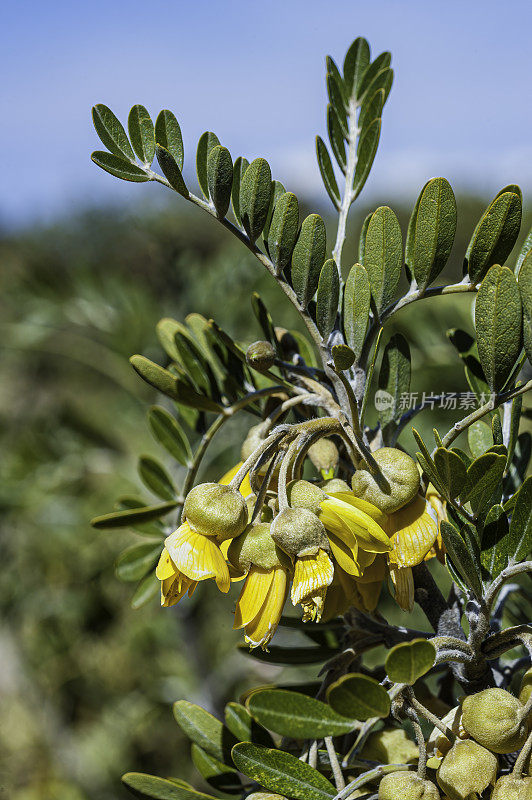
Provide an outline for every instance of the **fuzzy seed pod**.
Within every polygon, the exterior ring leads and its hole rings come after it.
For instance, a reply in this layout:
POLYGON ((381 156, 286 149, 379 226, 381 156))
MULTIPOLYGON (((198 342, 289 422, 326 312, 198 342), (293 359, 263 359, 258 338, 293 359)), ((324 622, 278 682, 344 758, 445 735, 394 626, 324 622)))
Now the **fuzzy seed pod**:
POLYGON ((248 523, 248 508, 245 500, 238 490, 233 489, 229 486, 216 483, 204 483, 193 488, 186 497, 183 510, 183 514, 192 529, 206 536, 214 537, 219 541, 233 538, 243 532, 248 523))
POLYGON ((405 772, 399 771, 385 775, 380 782, 378 796, 378 800, 422 800, 439 800, 440 794, 436 786, 431 781, 422 779, 412 772, 405 772))
POLYGON ((304 508, 288 508, 277 515, 271 526, 271 535, 274 541, 287 553, 292 557, 318 554, 319 548, 328 552, 330 548, 324 526, 315 514, 304 508))
POLYGON ((337 478, 332 479, 328 480, 321 483, 321 487, 327 494, 331 494, 343 492, 351 492, 351 488, 346 482, 341 479, 337 478))
POLYGON ((385 447, 376 451, 373 455, 389 485, 389 493, 380 488, 375 478, 367 468, 363 466, 355 471, 352 480, 352 489, 355 496, 370 502, 383 512, 389 514, 394 512, 411 502, 419 491, 420 479, 416 463, 410 456, 398 449, 385 447))
POLYGON ((334 442, 331 439, 323 438, 312 444, 308 451, 308 455, 311 461, 317 470, 329 473, 334 472, 338 464, 339 458, 339 452, 334 442))
MULTIPOLYGON (((427 741, 427 750, 430 756, 441 756, 448 752, 452 745, 449 739, 441 732, 439 728, 434 728, 427 741)), ((461 739, 466 739, 468 736, 463 727, 462 720, 462 711, 461 706, 456 706, 447 713, 441 720, 442 724, 450 729, 455 735, 461 739)))
POLYGON ((519 695, 519 699, 522 704, 525 705, 529 699, 532 694, 532 667, 525 672, 521 681, 519 695))
POLYGON ((267 371, 274 365, 275 357, 275 351, 272 345, 266 341, 256 341, 249 346, 246 352, 246 360, 248 365, 259 372, 267 371))
POLYGON ((483 746, 496 753, 505 754, 512 752, 522 747, 527 737, 527 726, 522 716, 523 706, 519 700, 508 692, 500 688, 490 688, 465 698, 462 704, 462 723, 467 733, 483 746))
POLYGON ((250 428, 241 448, 241 460, 246 461, 249 456, 264 442, 264 423, 260 423, 250 428))
POLYGON ((394 728, 388 727, 370 734, 361 752, 361 757, 366 760, 373 761, 384 764, 405 763, 417 762, 419 755, 419 750, 417 745, 407 736, 406 731, 402 728, 394 728))
POLYGON ((259 523, 249 527, 239 536, 232 541, 228 550, 228 558, 232 565, 242 572, 248 572, 252 564, 265 570, 279 566, 290 567, 290 561, 286 554, 276 545, 271 536, 269 523, 259 523))
POLYGON ((305 508, 317 515, 320 508, 320 503, 326 498, 326 494, 320 487, 305 480, 297 480, 287 486, 287 493, 290 504, 292 508, 305 508))
POLYGON ((495 784, 498 764, 497 757, 472 739, 462 740, 457 740, 443 759, 437 771, 437 783, 450 800, 466 800, 475 793, 481 793, 491 784, 495 784))
POLYGON ((496 783, 490 800, 532 800, 532 777, 519 778, 509 774, 498 779, 496 783))

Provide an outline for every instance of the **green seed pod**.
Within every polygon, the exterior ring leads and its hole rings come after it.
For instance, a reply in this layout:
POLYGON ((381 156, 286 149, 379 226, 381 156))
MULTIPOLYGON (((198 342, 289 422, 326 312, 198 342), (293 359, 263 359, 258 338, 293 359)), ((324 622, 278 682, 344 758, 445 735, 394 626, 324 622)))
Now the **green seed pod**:
POLYGON ((274 365, 275 357, 275 351, 272 345, 266 341, 256 341, 249 346, 246 352, 246 360, 248 365, 259 372, 267 371, 274 365))
POLYGON ((290 504, 292 508, 305 508, 317 515, 320 508, 320 503, 326 498, 326 494, 320 487, 305 480, 298 480, 290 483, 287 487, 287 493, 290 504))
POLYGON ((271 536, 269 523, 259 523, 249 527, 239 536, 232 541, 228 549, 228 559, 240 572, 248 572, 252 564, 265 570, 278 566, 290 567, 290 561, 286 554, 276 545, 271 536))
POLYGON ((228 486, 215 483, 204 483, 193 488, 186 497, 183 509, 184 517, 192 529, 204 535, 214 537, 219 541, 233 538, 243 532, 248 523, 248 508, 245 500, 239 491, 228 486))
POLYGON ((351 488, 346 482, 341 479, 337 478, 332 479, 328 480, 321 483, 321 488, 328 494, 338 493, 343 492, 351 492, 351 488))
POLYGON ((419 750, 416 744, 407 736, 406 731, 402 728, 394 728, 388 727, 370 734, 360 754, 363 759, 384 764, 392 764, 417 762, 419 756, 419 750))
POLYGON ((505 754, 512 752, 522 747, 527 737, 527 726, 523 718, 523 705, 518 699, 505 690, 498 688, 490 688, 473 695, 467 696, 462 703, 462 723, 467 733, 483 746, 496 753, 505 754))
POLYGON ((519 699, 522 704, 525 705, 529 699, 532 694, 532 667, 525 672, 521 681, 519 695, 519 699))
POLYGON ((376 451, 373 455, 389 485, 390 492, 386 492, 380 488, 375 478, 367 468, 363 466, 355 471, 352 480, 352 490, 356 496, 371 503, 384 513, 393 513, 413 500, 418 492, 420 484, 420 477, 416 463, 410 456, 398 449, 385 447, 376 451))
POLYGON ((335 444, 331 439, 323 438, 312 444, 308 451, 308 455, 311 461, 317 470, 327 473, 334 472, 338 464, 339 458, 339 453, 335 444))
POLYGON ((437 783, 450 800, 466 800, 475 793, 481 793, 491 784, 495 784, 498 764, 497 757, 472 739, 457 740, 449 751, 444 757, 437 771, 437 783))
POLYGON ((265 438, 264 431, 264 423, 260 423, 250 428, 241 448, 241 460, 244 461, 263 443, 265 438))
POLYGON ((498 779, 491 795, 491 800, 532 800, 532 777, 520 778, 510 775, 506 775, 498 779))
POLYGON ((379 785, 378 800, 439 800, 440 794, 435 784, 428 780, 424 780, 412 772, 403 772, 400 771, 387 774, 382 779, 379 785))
MULTIPOLYGON (((450 740, 441 732, 439 728, 434 728, 427 741, 427 751, 430 756, 441 756, 448 752, 452 745, 450 740)), ((441 720, 442 724, 451 730, 455 735, 461 739, 466 739, 468 736, 463 727, 462 720, 462 711, 461 706, 456 706, 447 713, 441 720)))
POLYGON ((273 521, 271 528, 271 535, 275 542, 287 553, 292 557, 316 554, 320 548, 327 551, 330 549, 325 529, 317 516, 307 509, 303 508, 288 508, 277 515, 273 521))

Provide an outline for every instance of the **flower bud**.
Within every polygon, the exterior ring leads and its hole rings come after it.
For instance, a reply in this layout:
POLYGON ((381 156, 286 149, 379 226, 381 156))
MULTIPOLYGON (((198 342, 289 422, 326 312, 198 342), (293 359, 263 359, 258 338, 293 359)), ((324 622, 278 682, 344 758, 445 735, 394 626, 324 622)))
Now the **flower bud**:
POLYGON ((264 429, 264 423, 260 423, 250 428, 241 448, 241 460, 246 461, 249 456, 263 443, 265 437, 263 433, 264 429))
POLYGON ((519 699, 522 704, 525 705, 529 699, 532 694, 532 667, 525 672, 521 681, 519 695, 519 699))
POLYGON ((317 470, 327 473, 334 472, 338 464, 339 458, 339 453, 336 445, 331 439, 323 438, 312 444, 308 451, 308 455, 311 461, 317 470))
POLYGON ((337 478, 332 479, 328 480, 321 483, 321 487, 327 494, 331 494, 343 492, 351 492, 351 488, 346 482, 341 479, 337 478))
POLYGON ((491 795, 491 800, 532 800, 532 777, 520 778, 509 774, 498 779, 491 795))
MULTIPOLYGON (((435 726, 427 741, 427 751, 430 755, 441 756, 447 753, 450 749, 452 745, 450 740, 443 734, 439 728, 435 726)), ((455 735, 461 739, 466 739, 468 736, 463 727, 462 720, 462 711, 461 706, 456 706, 447 713, 441 720, 442 724, 451 730, 455 735)))
POLYGON ((315 514, 319 514, 320 504, 326 498, 326 494, 320 487, 305 480, 298 480, 290 483, 287 487, 287 493, 290 504, 292 508, 305 508, 311 511, 315 514))
POLYGON ((413 772, 405 772, 399 771, 387 774, 382 779, 379 785, 378 800, 439 800, 440 794, 436 786, 431 781, 423 779, 413 772))
POLYGON ((373 761, 384 764, 405 763, 414 762, 418 760, 419 754, 418 746, 407 736, 406 731, 402 728, 394 728, 388 727, 381 730, 370 734, 361 752, 361 757, 366 760, 373 761))
POLYGON ((287 553, 292 557, 310 555, 315 555, 321 549, 329 552, 330 548, 324 526, 315 514, 304 508, 288 508, 277 515, 271 526, 271 535, 274 541, 287 553))
POLYGON ((450 800, 465 800, 475 793, 482 793, 490 784, 494 784, 496 779, 498 762, 497 757, 472 739, 457 740, 443 759, 437 771, 437 783, 450 800))
POLYGON ((527 737, 527 726, 523 718, 523 706, 519 700, 508 692, 500 688, 490 688, 473 695, 467 696, 462 703, 462 723, 467 733, 483 746, 496 753, 505 754, 512 752, 522 747, 527 737))
POLYGON ((248 572, 251 566, 254 565, 262 569, 271 569, 278 566, 290 567, 290 561, 286 554, 276 545, 271 536, 269 523, 259 523, 249 527, 239 536, 231 541, 228 550, 228 558, 232 565, 241 572, 248 572))
POLYGON ((267 371, 274 365, 275 357, 275 350, 271 344, 266 341, 256 341, 249 346, 246 352, 246 360, 248 365, 259 372, 267 371))
POLYGON ((420 478, 416 463, 409 455, 396 448, 383 447, 376 451, 373 455, 389 485, 389 491, 384 491, 378 484, 376 479, 365 465, 355 471, 352 480, 352 489, 356 497, 363 499, 371 503, 384 513, 393 513, 413 500, 419 490, 420 478))
POLYGON ((245 500, 238 490, 234 489, 229 486, 216 483, 204 483, 193 488, 186 497, 183 510, 183 514, 191 528, 202 535, 215 537, 219 541, 233 538, 243 532, 248 523, 248 508, 245 500))

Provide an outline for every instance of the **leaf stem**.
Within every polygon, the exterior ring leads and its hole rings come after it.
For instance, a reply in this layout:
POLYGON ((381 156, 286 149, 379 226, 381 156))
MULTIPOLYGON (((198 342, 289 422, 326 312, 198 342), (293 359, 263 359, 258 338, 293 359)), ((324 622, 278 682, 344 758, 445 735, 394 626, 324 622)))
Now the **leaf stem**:
POLYGON ((327 736, 324 739, 325 744, 329 758, 333 774, 336 788, 338 792, 342 791, 345 787, 345 781, 334 746, 332 737, 327 736))

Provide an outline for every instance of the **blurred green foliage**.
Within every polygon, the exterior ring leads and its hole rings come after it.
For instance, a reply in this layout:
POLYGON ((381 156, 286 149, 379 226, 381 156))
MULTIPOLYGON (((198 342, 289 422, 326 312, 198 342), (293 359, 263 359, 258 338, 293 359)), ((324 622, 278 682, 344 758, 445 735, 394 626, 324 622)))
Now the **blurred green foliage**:
MULTIPOLYGON (((3 521, 0 545, 4 567, 0 591, 0 701, 2 709, 0 785, 12 800, 107 800, 126 796, 119 779, 128 769, 189 778, 188 748, 171 715, 171 702, 184 697, 217 713, 225 701, 253 685, 305 679, 306 669, 272 667, 247 658, 233 648, 239 637, 230 633, 231 619, 212 586, 174 609, 161 611, 156 602, 136 613, 129 608, 130 587, 116 581, 111 564, 132 534, 95 532, 87 520, 112 508, 115 496, 134 492, 138 484, 134 469, 138 453, 159 453, 145 422, 145 412, 156 397, 127 364, 129 355, 138 351, 159 362, 163 360, 153 329, 163 315, 180 319, 193 310, 212 317, 238 340, 248 342, 261 337, 248 297, 257 290, 274 312, 274 323, 290 328, 297 324, 291 307, 231 236, 196 213, 172 207, 138 208, 125 213, 110 208, 90 211, 48 227, 1 236, 0 310, 4 351, 0 368, 0 429, 1 433, 0 500, 3 521)), ((399 316, 398 330, 406 330, 413 347, 413 392, 466 391, 463 371, 444 333, 450 327, 472 328, 468 297, 431 300, 416 309, 415 327, 408 309, 399 316)), ((466 244, 485 203, 465 199, 459 203, 459 226, 450 269, 458 280, 466 244)), ((213 480, 238 459, 239 433, 230 425, 213 447, 205 475, 213 480)), ((426 412, 417 423, 423 435, 451 421, 453 412, 426 412)), ((367 209, 361 208, 352 222, 345 252, 355 257, 355 242, 367 209)), ((410 208, 395 209, 405 232, 410 208)))

